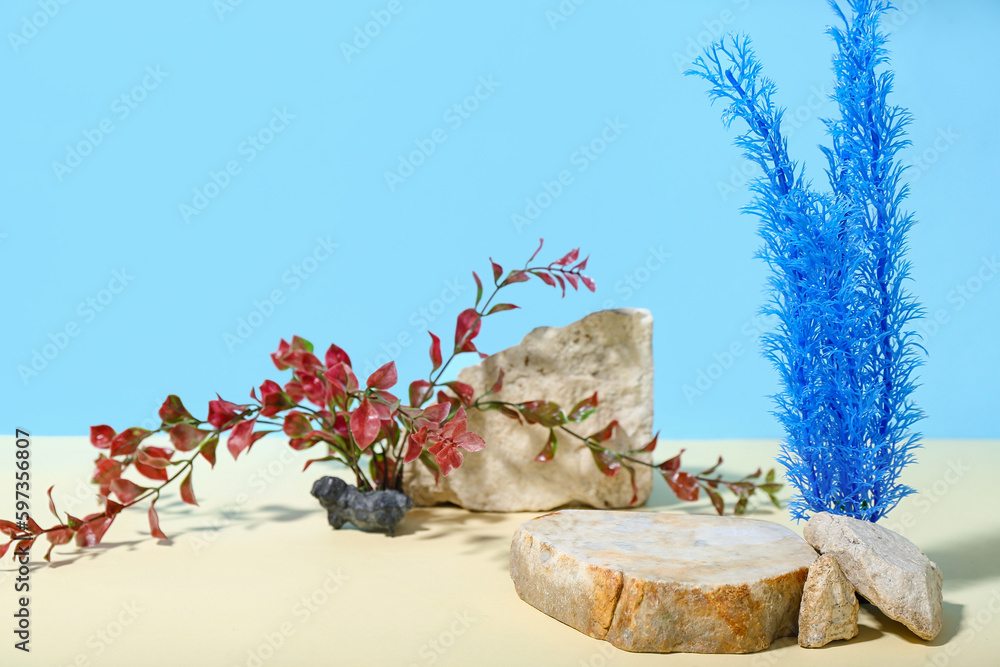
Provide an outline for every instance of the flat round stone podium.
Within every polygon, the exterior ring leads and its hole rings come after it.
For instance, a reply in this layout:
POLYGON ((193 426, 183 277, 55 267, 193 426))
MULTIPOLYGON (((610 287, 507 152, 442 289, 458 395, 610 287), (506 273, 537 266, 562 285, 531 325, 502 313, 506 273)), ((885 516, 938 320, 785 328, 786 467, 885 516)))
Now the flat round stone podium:
POLYGON ((567 510, 548 514, 521 524, 513 536, 509 570, 520 598, 550 616, 590 636, 603 639, 624 650, 639 652, 747 653, 766 649, 775 638, 796 635, 799 606, 808 568, 818 553, 791 530, 770 522, 734 517, 619 511, 567 510))

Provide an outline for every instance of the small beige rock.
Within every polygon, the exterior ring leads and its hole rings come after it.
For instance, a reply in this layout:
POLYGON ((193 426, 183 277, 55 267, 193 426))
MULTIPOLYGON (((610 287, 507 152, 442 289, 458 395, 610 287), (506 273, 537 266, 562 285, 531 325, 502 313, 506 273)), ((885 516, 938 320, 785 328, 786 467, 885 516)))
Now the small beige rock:
POLYGON ((821 647, 832 641, 840 639, 851 639, 859 633, 857 621, 860 606, 853 587, 843 575, 835 558, 829 555, 822 555, 810 566, 800 606, 798 640, 799 645, 812 648, 821 647))
POLYGON ((943 623, 942 592, 943 579, 940 569, 914 544, 899 534, 870 522, 824 512, 814 515, 803 529, 806 540, 823 554, 829 554, 836 559, 844 576, 856 590, 889 617, 902 623, 924 640, 932 640, 939 632, 943 623))
POLYGON ((510 573, 520 598, 550 616, 590 636, 605 640, 621 649, 638 652, 748 653, 766 649, 775 638, 795 635, 803 584, 816 552, 791 530, 774 523, 736 517, 591 510, 567 510, 537 517, 520 525, 511 542, 510 573))
MULTIPOLYGON (((596 413, 572 428, 584 436, 598 432, 614 420, 619 421, 616 437, 603 444, 614 451, 638 450, 652 438, 653 400, 652 314, 639 308, 598 311, 562 328, 540 327, 528 333, 520 344, 497 353, 475 365, 460 370, 457 379, 472 386, 478 394, 491 389, 502 367, 505 374, 503 388, 493 398, 505 401, 551 400, 568 411, 579 401, 599 392, 599 406, 596 413)), ((461 467, 435 481, 434 475, 419 463, 404 467, 404 490, 418 506, 451 503, 476 511, 546 511, 574 503, 605 509, 630 506, 634 492, 628 472, 623 470, 613 477, 604 476, 596 467, 590 450, 569 436, 560 437, 556 456, 550 462, 535 462, 535 458, 544 448, 550 431, 543 426, 522 424, 495 411, 468 411, 468 429, 482 436, 487 444, 485 450, 466 456, 461 467)), ((635 465, 637 505, 644 503, 652 490, 652 471, 648 466, 635 465)), ((635 456, 649 462, 652 454, 642 453, 635 456)))

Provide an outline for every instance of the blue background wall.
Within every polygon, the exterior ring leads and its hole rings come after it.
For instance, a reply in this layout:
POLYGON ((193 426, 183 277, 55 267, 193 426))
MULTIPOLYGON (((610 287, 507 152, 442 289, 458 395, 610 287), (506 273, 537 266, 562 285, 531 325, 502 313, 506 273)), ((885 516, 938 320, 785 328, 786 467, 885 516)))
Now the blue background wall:
MULTIPOLYGON (((413 1, 291 2, 185 0, 163 3, 8 0, 0 11, 3 106, 0 255, 3 277, 3 422, 42 434, 85 434, 91 424, 150 425, 164 396, 176 392, 201 416, 214 392, 238 401, 265 378, 284 379, 267 358, 282 337, 300 334, 323 348, 337 341, 364 371, 392 356, 406 382, 427 373, 427 328, 450 340, 456 315, 475 297, 470 270, 489 274, 488 255, 509 267, 524 262, 544 236, 547 260, 580 245, 599 290, 559 297, 541 283, 514 286, 509 298, 524 308, 488 319, 479 347, 492 352, 516 343, 535 325, 563 325, 604 307, 649 307, 655 316, 656 425, 667 438, 778 437, 781 431, 769 413, 776 377, 757 349, 766 268, 756 259, 756 221, 738 212, 748 200, 742 161, 698 80, 680 74, 703 43, 729 29, 749 32, 788 112, 791 151, 821 181, 822 116, 832 114, 827 3, 760 0, 589 2, 522 0, 486 3, 413 1), (512 221, 565 169, 573 179, 526 225, 512 221), (399 165, 423 145, 411 171, 399 165)), ((911 237, 912 289, 932 314, 922 325, 929 355, 915 399, 929 412, 922 432, 937 437, 1000 437, 996 406, 1000 317, 996 72, 1000 70, 1000 2, 904 0, 890 18, 898 102, 914 111, 910 206, 920 220, 911 237)))

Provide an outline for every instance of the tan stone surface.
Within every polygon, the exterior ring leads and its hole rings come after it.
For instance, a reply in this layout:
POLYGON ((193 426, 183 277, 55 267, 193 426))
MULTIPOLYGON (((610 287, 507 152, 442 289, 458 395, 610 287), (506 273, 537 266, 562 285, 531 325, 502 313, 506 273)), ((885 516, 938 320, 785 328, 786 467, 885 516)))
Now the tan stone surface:
POLYGON ((742 518, 661 513, 564 510, 522 523, 511 543, 510 572, 519 596, 530 605, 582 632, 629 651, 648 652, 745 653, 766 649, 775 638, 796 634, 801 596, 809 565, 816 557, 815 551, 791 530, 773 523, 742 518))
POLYGON ((843 575, 835 558, 829 555, 822 555, 810 565, 800 607, 798 642, 802 647, 817 648, 839 639, 851 639, 859 633, 857 621, 860 606, 853 587, 843 575))
POLYGON ((933 640, 941 629, 943 621, 942 598, 942 575, 940 569, 911 541, 891 530, 870 522, 824 512, 815 515, 809 520, 804 530, 805 539, 823 554, 829 554, 835 558, 848 581, 864 596, 890 618, 902 622, 922 639, 933 640))
MULTIPOLYGON (((533 330, 519 344, 458 372, 458 379, 473 386, 478 394, 492 387, 502 367, 505 374, 503 389, 494 396, 505 401, 552 400, 567 410, 598 390, 600 406, 595 414, 572 428, 581 435, 591 435, 616 419, 620 425, 617 437, 605 444, 619 452, 641 447, 652 438, 653 402, 652 317, 648 310, 619 309, 595 312, 563 328, 544 327, 533 330)), ((407 466, 403 489, 420 506, 450 502, 469 509, 485 511, 545 511, 572 503, 602 508, 628 507, 634 493, 627 473, 623 470, 613 478, 600 474, 589 450, 568 436, 561 438, 555 459, 542 464, 533 460, 546 444, 548 429, 538 425, 523 425, 496 412, 469 411, 468 428, 486 439, 487 449, 465 457, 462 467, 436 482, 433 475, 421 464, 407 466)), ((648 467, 636 466, 638 506, 646 501, 652 487, 652 472, 648 467)), ((650 461, 648 453, 636 456, 650 461)))

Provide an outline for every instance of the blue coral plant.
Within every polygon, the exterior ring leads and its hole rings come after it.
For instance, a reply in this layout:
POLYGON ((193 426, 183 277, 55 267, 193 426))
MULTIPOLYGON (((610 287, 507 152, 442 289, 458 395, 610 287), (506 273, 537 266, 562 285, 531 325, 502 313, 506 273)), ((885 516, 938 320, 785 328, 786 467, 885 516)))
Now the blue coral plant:
POLYGON ((779 459, 796 494, 788 507, 796 520, 824 511, 876 522, 914 490, 898 481, 905 466, 913 462, 920 435, 910 429, 924 415, 911 399, 921 346, 910 324, 923 311, 907 290, 906 236, 914 218, 899 208, 908 191, 896 154, 910 143, 904 138, 910 113, 886 101, 894 86, 880 17, 892 7, 887 0, 850 0, 850 19, 833 0, 829 3, 843 26, 828 29, 838 48, 832 64, 837 80, 832 97, 839 109, 839 118, 824 120, 831 145, 825 148, 830 191, 817 191, 789 156, 781 125, 783 111, 774 105, 775 84, 764 75, 747 36, 729 36, 708 48, 689 71, 710 83, 710 98, 728 103, 722 115, 727 127, 738 118, 747 126, 734 142, 762 172, 752 183, 753 200, 744 210, 759 217, 763 245, 758 254, 771 268, 770 298, 763 311, 778 316, 778 327, 764 339, 764 353, 781 375, 775 413, 786 433, 779 459))

